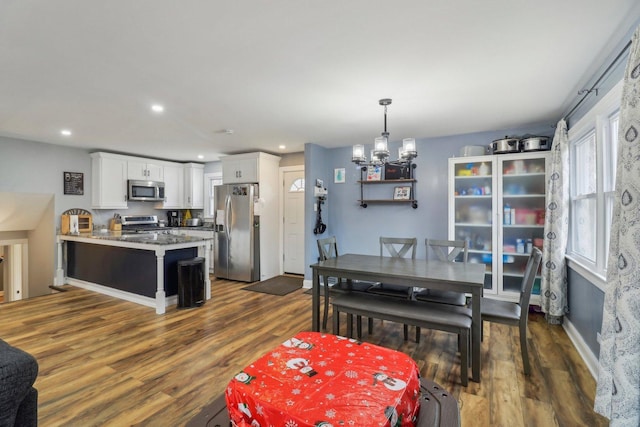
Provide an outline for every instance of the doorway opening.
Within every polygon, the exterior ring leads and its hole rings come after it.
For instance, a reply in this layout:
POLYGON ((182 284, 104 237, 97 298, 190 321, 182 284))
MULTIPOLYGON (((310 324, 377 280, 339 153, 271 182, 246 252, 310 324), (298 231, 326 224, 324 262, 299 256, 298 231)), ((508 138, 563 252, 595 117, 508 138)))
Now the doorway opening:
POLYGON ((21 300, 27 297, 23 294, 28 282, 28 245, 26 239, 22 240, 0 241, 0 302, 9 302, 21 300))

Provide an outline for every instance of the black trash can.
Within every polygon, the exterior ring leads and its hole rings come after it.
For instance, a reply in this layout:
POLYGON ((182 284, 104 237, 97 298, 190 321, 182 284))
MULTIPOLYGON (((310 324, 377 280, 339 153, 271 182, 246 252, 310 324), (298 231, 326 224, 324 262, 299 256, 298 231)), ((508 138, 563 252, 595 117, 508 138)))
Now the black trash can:
POLYGON ((189 308, 198 307, 204 304, 205 300, 204 260, 205 259, 201 257, 177 261, 178 275, 178 299, 177 308, 189 308))

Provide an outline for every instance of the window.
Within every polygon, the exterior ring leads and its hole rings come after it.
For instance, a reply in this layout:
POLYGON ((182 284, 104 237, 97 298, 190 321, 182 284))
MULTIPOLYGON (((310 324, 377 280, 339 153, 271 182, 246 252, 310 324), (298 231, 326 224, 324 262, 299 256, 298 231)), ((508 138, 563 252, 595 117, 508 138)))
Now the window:
POLYGON ((603 284, 606 273, 610 232, 615 192, 619 115, 621 83, 613 88, 609 93, 569 130, 571 175, 570 179, 571 197, 569 256, 584 269, 595 276, 596 280, 603 284))
POLYGON ((204 218, 214 218, 215 209, 214 187, 222 184, 222 173, 208 173, 204 175, 205 185, 205 191, 204 218))
POLYGON ((291 185, 289 189, 289 192, 304 192, 305 181, 304 178, 297 178, 291 185))
POLYGON ((572 149, 573 161, 570 163, 577 166, 573 169, 575 173, 572 183, 572 201, 571 205, 572 217, 572 250, 581 255, 594 264, 596 260, 595 248, 597 223, 596 206, 597 193, 596 176, 597 172, 596 157, 596 141, 595 130, 593 130, 573 144, 572 149))

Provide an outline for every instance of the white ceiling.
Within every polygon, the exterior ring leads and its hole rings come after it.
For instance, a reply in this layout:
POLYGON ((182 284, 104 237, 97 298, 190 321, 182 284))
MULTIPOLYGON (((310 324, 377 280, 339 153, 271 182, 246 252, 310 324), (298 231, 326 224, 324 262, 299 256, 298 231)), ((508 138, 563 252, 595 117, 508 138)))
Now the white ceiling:
POLYGON ((611 49, 640 17, 638 0, 400 0, 276 0, 264 1, 178 0, 1 0, 0 5, 0 135, 43 142, 178 160, 216 160, 220 154, 261 150, 275 153, 301 151, 307 141, 331 148, 371 142, 382 130, 383 111, 377 100, 387 97, 394 99, 387 113, 391 141, 412 136, 418 138, 511 128, 544 123, 554 124, 577 99, 576 93, 611 49), (155 114, 149 111, 153 102, 165 105, 165 113, 155 114), (59 135, 62 128, 73 130, 70 138, 59 135))

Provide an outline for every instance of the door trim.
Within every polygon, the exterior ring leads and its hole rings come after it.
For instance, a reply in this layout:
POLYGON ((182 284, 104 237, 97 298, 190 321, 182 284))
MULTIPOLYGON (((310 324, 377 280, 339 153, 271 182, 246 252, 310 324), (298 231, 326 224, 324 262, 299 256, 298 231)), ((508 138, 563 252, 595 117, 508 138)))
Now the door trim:
MULTIPOLYGON (((295 166, 285 166, 279 167, 279 184, 280 188, 279 193, 279 219, 281 227, 280 228, 281 232, 279 234, 279 273, 280 275, 284 274, 284 172, 294 172, 299 171, 304 173, 305 169, 305 165, 297 165, 295 166)), ((305 216, 306 218, 306 211, 305 216)))

